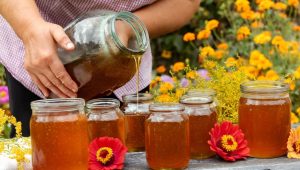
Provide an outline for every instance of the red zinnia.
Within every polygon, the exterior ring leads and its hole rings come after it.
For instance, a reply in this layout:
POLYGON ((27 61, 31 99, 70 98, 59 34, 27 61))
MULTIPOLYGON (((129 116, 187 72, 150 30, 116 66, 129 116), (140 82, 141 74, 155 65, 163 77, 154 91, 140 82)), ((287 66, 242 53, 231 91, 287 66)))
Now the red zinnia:
POLYGON ((235 161, 239 159, 246 159, 247 156, 249 156, 249 149, 247 146, 247 142, 244 138, 244 135, 238 125, 234 125, 230 122, 225 121, 219 125, 220 124, 215 124, 214 129, 213 127, 209 133, 211 138, 212 139, 208 141, 209 146, 210 144, 210 149, 213 151, 225 160, 230 161, 235 161))
POLYGON ((122 143, 119 139, 115 138, 107 137, 99 137, 101 138, 97 138, 92 141, 89 147, 89 170, 107 170, 122 169, 124 165, 124 160, 127 149, 122 143))

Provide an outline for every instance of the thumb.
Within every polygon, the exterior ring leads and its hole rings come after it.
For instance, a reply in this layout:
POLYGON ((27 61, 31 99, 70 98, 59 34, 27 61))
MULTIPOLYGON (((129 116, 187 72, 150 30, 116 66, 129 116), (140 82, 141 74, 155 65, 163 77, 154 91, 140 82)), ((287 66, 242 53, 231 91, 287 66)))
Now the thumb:
POLYGON ((71 40, 69 38, 66 34, 61 26, 55 24, 51 24, 53 25, 50 28, 50 32, 52 35, 57 44, 58 44, 63 48, 66 50, 73 50, 75 47, 71 40))

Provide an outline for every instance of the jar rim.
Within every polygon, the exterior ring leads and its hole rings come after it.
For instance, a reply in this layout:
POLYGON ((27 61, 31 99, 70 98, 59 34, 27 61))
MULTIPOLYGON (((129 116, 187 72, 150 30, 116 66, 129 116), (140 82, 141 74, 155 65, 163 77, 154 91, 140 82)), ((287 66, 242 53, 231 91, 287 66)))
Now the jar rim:
POLYGON ((253 81, 249 81, 241 84, 240 88, 242 93, 274 93, 287 92, 289 88, 288 83, 283 82, 283 81, 265 80, 257 80, 253 81))
POLYGON ((213 101, 212 97, 208 96, 200 96, 196 94, 192 94, 194 95, 185 95, 181 97, 180 102, 180 103, 185 104, 209 104, 213 102, 213 101))
POLYGON ((58 98, 54 99, 46 99, 36 100, 31 102, 31 109, 35 112, 41 109, 42 112, 51 112, 64 111, 68 111, 73 110, 77 108, 83 108, 85 104, 85 103, 84 99, 80 98, 58 98))
POLYGON ((137 96, 139 100, 140 101, 146 101, 154 99, 153 98, 153 97, 151 94, 147 93, 137 93, 139 94, 134 94, 124 95, 122 96, 122 100, 125 102, 136 102, 137 100, 137 96))
POLYGON ((184 111, 184 109, 185 109, 183 105, 178 103, 153 103, 155 104, 150 104, 149 109, 151 113, 151 111, 158 112, 167 112, 180 111, 184 111))
POLYGON ((116 99, 112 98, 99 98, 97 99, 89 100, 86 105, 87 109, 107 109, 116 108, 120 107, 120 101, 116 99))

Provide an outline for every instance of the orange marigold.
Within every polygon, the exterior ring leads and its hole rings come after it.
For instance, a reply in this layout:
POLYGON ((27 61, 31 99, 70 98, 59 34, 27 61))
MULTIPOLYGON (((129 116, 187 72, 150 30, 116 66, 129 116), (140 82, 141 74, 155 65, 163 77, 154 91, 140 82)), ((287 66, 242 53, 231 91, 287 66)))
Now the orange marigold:
POLYGON ((211 34, 211 31, 207 29, 203 29, 205 30, 201 30, 197 35, 197 39, 200 40, 209 38, 211 34))
POLYGON ((160 74, 161 74, 165 72, 166 72, 166 67, 164 65, 160 65, 160 66, 156 68, 156 72, 160 74))
POLYGON ((299 6, 299 0, 288 0, 288 5, 292 6, 296 8, 299 6))
POLYGON ((251 33, 249 28, 247 26, 243 26, 239 28, 237 34, 237 40, 239 40, 239 41, 244 39, 248 37, 250 34, 251 33))
POLYGON ((190 32, 189 32, 185 34, 184 33, 183 40, 186 42, 195 40, 195 34, 190 32))
POLYGON ((211 20, 206 23, 206 27, 204 27, 208 30, 211 30, 217 28, 219 24, 219 21, 218 21, 214 19, 212 20, 211 20))
POLYGON ((176 62, 173 66, 173 70, 174 72, 178 72, 184 69, 185 65, 183 62, 176 62))

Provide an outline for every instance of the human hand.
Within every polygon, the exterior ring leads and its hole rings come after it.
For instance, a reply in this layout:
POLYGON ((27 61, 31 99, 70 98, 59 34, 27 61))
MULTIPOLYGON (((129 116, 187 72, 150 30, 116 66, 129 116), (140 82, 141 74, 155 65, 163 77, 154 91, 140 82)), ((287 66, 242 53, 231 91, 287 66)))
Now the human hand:
POLYGON ((70 75, 65 70, 64 66, 57 55, 57 44, 66 50, 72 50, 75 48, 73 44, 65 33, 62 27, 58 25, 50 23, 43 21, 38 22, 30 24, 32 25, 24 29, 24 33, 20 36, 24 44, 25 48, 25 54, 24 67, 28 72, 34 82, 39 88, 46 98, 49 96, 49 90, 59 97, 76 97, 76 93, 78 89, 78 87, 75 82, 71 79, 70 75))

